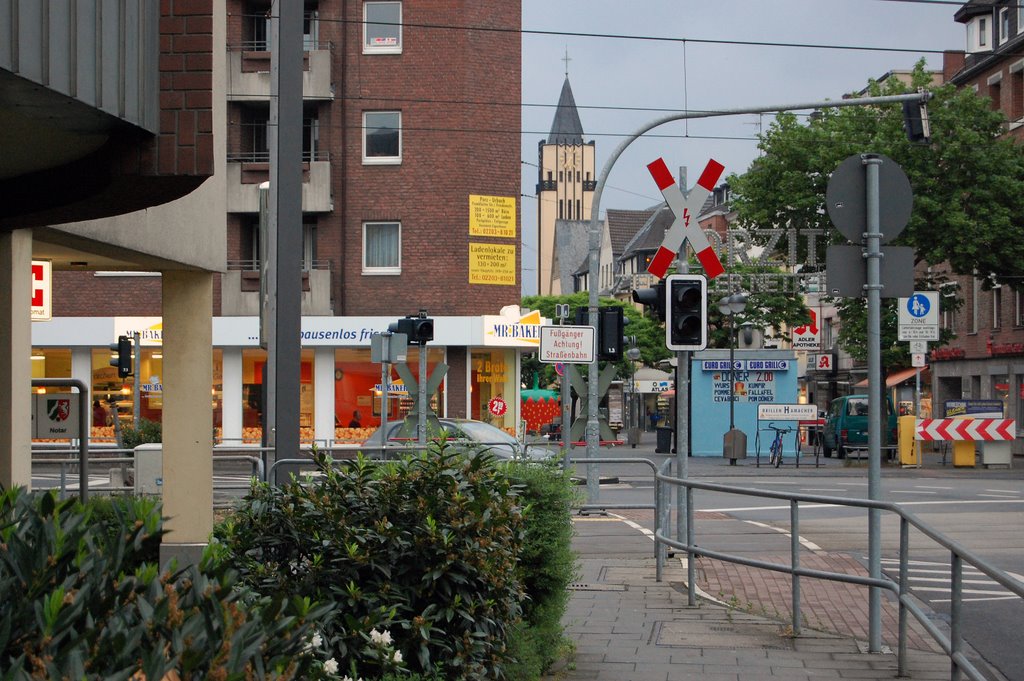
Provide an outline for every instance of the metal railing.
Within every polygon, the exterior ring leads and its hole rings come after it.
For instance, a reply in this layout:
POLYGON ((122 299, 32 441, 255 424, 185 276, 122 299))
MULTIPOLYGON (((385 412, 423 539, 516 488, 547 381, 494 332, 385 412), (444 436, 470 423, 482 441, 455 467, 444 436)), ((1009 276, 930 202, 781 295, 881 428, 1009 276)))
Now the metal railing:
POLYGON ((700 556, 791 575, 791 602, 793 635, 800 633, 801 605, 800 577, 808 577, 884 589, 894 594, 898 600, 897 651, 898 676, 907 674, 907 614, 912 614, 924 629, 951 659, 951 681, 959 681, 963 673, 973 681, 986 681, 986 676, 966 657, 962 634, 963 574, 964 564, 969 565, 1024 600, 1024 586, 1006 573, 896 504, 888 502, 737 487, 673 477, 660 471, 655 474, 656 502, 659 506, 655 513, 656 579, 660 581, 667 546, 687 552, 687 583, 689 605, 696 605, 695 557, 700 556), (799 515, 801 502, 878 510, 894 514, 900 518, 899 561, 899 578, 895 581, 886 576, 876 578, 804 568, 800 566, 799 515), (789 501, 790 507, 790 564, 780 564, 713 550, 698 545, 694 523, 693 489, 789 501), (910 593, 908 570, 911 526, 951 553, 951 588, 950 631, 948 636, 936 626, 910 593), (668 516, 667 498, 671 498, 670 486, 686 489, 686 541, 678 541, 664 533, 668 516))

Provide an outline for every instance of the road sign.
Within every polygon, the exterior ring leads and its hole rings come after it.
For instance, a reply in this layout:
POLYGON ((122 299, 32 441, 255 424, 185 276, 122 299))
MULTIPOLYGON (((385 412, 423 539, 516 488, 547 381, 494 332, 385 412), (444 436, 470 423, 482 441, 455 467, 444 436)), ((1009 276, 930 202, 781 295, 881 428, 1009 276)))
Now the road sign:
POLYGON ((591 326, 567 325, 545 325, 540 327, 540 337, 539 358, 542 363, 557 363, 561 362, 569 364, 591 363, 595 360, 596 352, 596 338, 595 327, 591 326))
MULTIPOLYGON (((855 244, 862 244, 867 222, 866 189, 866 171, 862 154, 855 154, 848 157, 833 171, 826 188, 826 204, 828 213, 834 225, 847 239, 855 244)), ((908 222, 913 207, 913 196, 909 180, 900 166, 891 159, 883 155, 873 155, 882 160, 879 166, 879 230, 882 235, 880 243, 885 244, 900 234, 908 222)))
POLYGON ((757 405, 757 418, 760 420, 793 420, 797 421, 806 420, 813 420, 817 418, 818 407, 813 404, 762 403, 757 405))
POLYGON ((927 353, 927 341, 921 340, 911 340, 909 343, 909 349, 910 353, 915 354, 923 354, 927 353))
POLYGON ((710 280, 723 273, 724 269, 717 255, 699 226, 697 219, 700 210, 724 170, 724 166, 712 159, 708 163, 698 181, 685 198, 661 157, 647 166, 649 171, 674 215, 674 219, 648 268, 648 272, 659 278, 664 278, 669 267, 679 251, 685 248, 684 240, 689 242, 703 267, 706 277, 710 280))
MULTIPOLYGON (((858 245, 834 244, 827 246, 826 257, 827 288, 830 295, 841 297, 861 297, 865 296, 866 272, 863 247, 858 245)), ((910 295, 914 290, 913 269, 915 256, 913 248, 898 246, 883 246, 881 249, 883 256, 880 261, 881 298, 893 298, 910 295)))
POLYGON ((918 368, 926 366, 926 355, 923 353, 912 353, 911 358, 911 364, 912 368, 918 368))
POLYGON ((811 319, 810 324, 794 327, 792 333, 792 348, 798 350, 805 350, 818 349, 820 345, 820 330, 818 326, 817 314, 814 310, 809 310, 811 319))
POLYGON ((934 291, 915 292, 912 296, 899 299, 898 312, 898 340, 903 341, 917 340, 934 341, 939 340, 939 303, 938 292, 934 291))

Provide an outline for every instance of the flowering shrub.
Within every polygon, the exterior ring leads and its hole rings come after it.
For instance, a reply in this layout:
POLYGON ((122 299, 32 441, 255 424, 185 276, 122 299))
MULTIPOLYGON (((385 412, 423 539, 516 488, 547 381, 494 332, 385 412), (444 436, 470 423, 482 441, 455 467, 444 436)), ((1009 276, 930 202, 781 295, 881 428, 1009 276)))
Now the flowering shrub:
POLYGON ((411 671, 457 679, 501 678, 507 657, 506 643, 521 616, 524 598, 517 566, 525 530, 515 486, 488 454, 461 455, 441 443, 425 454, 400 462, 372 462, 359 457, 339 472, 328 457, 314 454, 321 475, 311 483, 294 480, 277 488, 257 483, 235 514, 214 530, 225 560, 241 572, 243 582, 266 597, 288 593, 335 605, 335 612, 321 633, 330 655, 351 678, 378 678, 403 665, 411 671))
POLYGON ((199 568, 160 572, 155 560, 163 530, 159 503, 143 499, 98 500, 84 505, 76 498, 59 502, 53 492, 30 493, 18 488, 0 491, 0 677, 6 680, 39 679, 160 679, 175 671, 179 678, 258 679, 305 679, 312 659, 301 654, 310 627, 327 614, 327 608, 316 608, 303 598, 268 599, 239 588, 234 573, 207 559, 199 568))

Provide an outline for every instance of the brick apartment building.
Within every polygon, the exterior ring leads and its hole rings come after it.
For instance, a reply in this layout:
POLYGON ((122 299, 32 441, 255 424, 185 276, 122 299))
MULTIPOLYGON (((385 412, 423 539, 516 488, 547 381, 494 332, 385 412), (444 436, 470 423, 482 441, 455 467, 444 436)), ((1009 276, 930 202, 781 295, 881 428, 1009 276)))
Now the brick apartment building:
MULTIPOLYGON (((303 441, 362 441, 368 433, 344 429, 357 410, 367 431, 380 423, 381 365, 370 362, 370 339, 398 318, 425 310, 435 321, 435 341, 428 345, 428 372, 445 363, 447 378, 432 402, 440 414, 484 418, 510 430, 517 422, 517 408, 500 418, 487 413, 490 400, 501 396, 510 406, 519 404, 519 351, 536 346, 535 319, 520 319, 519 147, 521 59, 519 2, 323 0, 304 2, 302 223, 302 363, 300 419, 303 441)), ((270 179, 270 0, 221 0, 212 4, 224 26, 224 38, 212 48, 223 64, 214 106, 223 107, 223 124, 212 133, 221 140, 218 200, 202 206, 209 218, 221 222, 225 233, 212 296, 213 377, 209 388, 217 439, 259 441, 262 373, 267 353, 259 347, 260 184, 270 179)), ((83 351, 92 355, 90 380, 95 396, 116 402, 121 415, 134 413, 133 387, 112 374, 107 347, 121 332, 142 332, 140 416, 161 418, 162 350, 161 277, 142 264, 133 271, 58 271, 55 276, 52 332, 34 337, 34 353, 47 358, 34 371, 60 371, 62 359, 83 351), (65 342, 82 317, 105 320, 94 334, 78 334, 74 343, 65 342)), ((394 374, 390 380, 389 419, 400 418, 411 407, 401 381, 394 374)), ((198 119, 190 126, 178 121, 180 136, 209 132, 198 119)), ((417 374, 417 348, 409 347, 408 365, 417 374)), ((193 62, 162 55, 161 66, 193 62)))
MULTIPOLYGON (((934 405, 938 415, 945 401, 962 399, 995 400, 1003 402, 1005 416, 1024 423, 1024 302, 1019 283, 997 280, 985 282, 980 276, 956 273, 942 291, 944 295, 959 295, 964 304, 954 313, 944 313, 941 322, 944 327, 953 329, 957 336, 950 344, 931 352, 929 357, 933 378, 934 405)), ((1006 114, 1006 136, 1019 141, 1024 139, 1024 60, 1021 49, 1024 44, 1024 7, 1008 0, 984 1, 973 0, 962 5, 954 19, 966 27, 966 53, 946 53, 944 63, 945 78, 959 87, 972 89, 980 95, 990 97, 992 108, 1006 114)), ((1024 452, 1019 439, 1013 444, 1016 455, 1024 452)))

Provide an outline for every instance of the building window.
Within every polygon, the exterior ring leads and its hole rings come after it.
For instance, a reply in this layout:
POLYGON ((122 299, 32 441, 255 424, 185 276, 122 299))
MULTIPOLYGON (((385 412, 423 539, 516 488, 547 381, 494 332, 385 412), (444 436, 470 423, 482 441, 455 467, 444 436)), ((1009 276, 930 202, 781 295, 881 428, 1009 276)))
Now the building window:
POLYGON ((1024 326, 1024 307, 1022 307, 1022 295, 1020 291, 1014 291, 1014 325, 1018 327, 1024 326))
POLYGON ((392 164, 401 162, 401 113, 392 111, 386 112, 364 112, 363 117, 363 163, 368 164, 392 164))
POLYGON ((1016 21, 1016 29, 1018 34, 1024 31, 1024 4, 1018 4, 1017 8, 1016 21))
POLYGON ((988 44, 987 37, 988 26, 987 28, 987 17, 983 17, 978 20, 978 41, 979 47, 985 48, 988 44))
POLYGON ((369 222, 363 224, 363 274, 401 274, 401 224, 397 222, 369 222))
POLYGON ((995 287, 992 291, 992 326, 995 330, 1001 327, 1001 310, 1002 302, 1001 287, 995 287))
POLYGON ((1000 44, 1004 43, 1008 40, 1010 31, 1009 28, 1010 23, 1009 16, 1009 8, 1002 8, 999 13, 999 40, 1000 44))
POLYGON ((402 49, 402 2, 364 2, 364 39, 363 50, 364 54, 401 53, 402 49))

